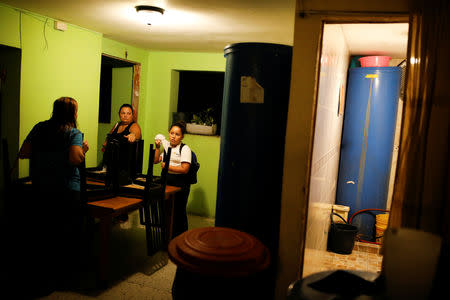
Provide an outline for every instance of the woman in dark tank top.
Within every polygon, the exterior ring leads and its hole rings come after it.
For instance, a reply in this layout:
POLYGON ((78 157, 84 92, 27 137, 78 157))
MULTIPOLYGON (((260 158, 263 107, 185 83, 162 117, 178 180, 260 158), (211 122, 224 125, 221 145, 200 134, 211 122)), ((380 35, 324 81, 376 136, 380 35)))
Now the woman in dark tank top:
MULTIPOLYGON (((140 127, 137 122, 133 122, 133 107, 129 104, 124 104, 120 107, 119 112, 120 122, 116 123, 109 133, 111 138, 122 139, 120 138, 127 139, 131 144, 137 140, 141 139, 141 131, 140 127)), ((105 153, 107 142, 107 140, 105 140, 101 151, 105 153)))
POLYGON ((118 132, 120 125, 121 127, 120 122, 115 124, 113 131, 109 135, 115 138, 119 138, 123 137, 124 138, 128 138, 131 132, 130 129, 133 124, 137 124, 133 121, 127 125, 120 133, 118 132))

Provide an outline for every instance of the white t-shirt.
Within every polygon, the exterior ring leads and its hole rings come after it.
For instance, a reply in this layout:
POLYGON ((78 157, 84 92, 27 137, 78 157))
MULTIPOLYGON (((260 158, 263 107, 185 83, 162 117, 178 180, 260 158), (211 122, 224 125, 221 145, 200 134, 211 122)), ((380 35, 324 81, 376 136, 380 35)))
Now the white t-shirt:
MULTIPOLYGON (((180 154, 180 147, 181 143, 175 147, 172 148, 171 153, 170 162, 170 166, 181 166, 181 163, 184 162, 191 163, 191 150, 188 145, 184 145, 180 154)), ((160 154, 161 158, 164 159, 164 150, 168 151, 166 150, 170 147, 170 142, 165 139, 161 141, 162 147, 165 149, 160 152, 160 154)), ((170 172, 168 173, 174 173, 172 172, 168 171, 170 172)))

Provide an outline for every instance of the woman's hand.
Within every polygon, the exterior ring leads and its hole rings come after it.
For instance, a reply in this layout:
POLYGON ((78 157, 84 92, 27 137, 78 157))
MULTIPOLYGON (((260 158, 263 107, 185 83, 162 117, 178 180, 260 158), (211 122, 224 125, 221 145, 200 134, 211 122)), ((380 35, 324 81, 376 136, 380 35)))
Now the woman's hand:
POLYGON ((83 141, 82 146, 84 153, 88 152, 89 148, 89 145, 87 141, 85 141, 87 140, 83 141))
POLYGON ((81 147, 79 146, 81 145, 74 145, 70 146, 69 151, 69 161, 72 165, 76 166, 82 163, 85 159, 85 153, 89 150, 89 146, 87 141, 83 141, 81 147))
POLYGON ((31 157, 32 150, 32 146, 31 142, 27 141, 24 141, 22 145, 18 155, 20 159, 27 159, 31 157))
POLYGON ((156 139, 155 141, 155 145, 156 149, 160 149, 161 141, 162 140, 156 139))
POLYGON ((132 131, 131 133, 123 137, 127 138, 130 143, 132 143, 136 141, 136 136, 132 131))
POLYGON ((161 167, 163 170, 165 166, 165 162, 161 162, 161 167))

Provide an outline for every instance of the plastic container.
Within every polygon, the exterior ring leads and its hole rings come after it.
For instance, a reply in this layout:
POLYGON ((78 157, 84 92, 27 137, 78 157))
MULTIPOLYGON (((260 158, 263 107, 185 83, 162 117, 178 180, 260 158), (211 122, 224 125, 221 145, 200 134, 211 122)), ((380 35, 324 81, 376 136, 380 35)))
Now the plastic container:
POLYGON ((344 223, 348 222, 348 216, 350 209, 350 207, 342 205, 333 205, 332 208, 332 212, 336 213, 340 215, 340 217, 334 215, 333 218, 333 222, 336 223, 344 223), (343 220, 340 218, 341 217, 345 220, 343 220))
POLYGON ((335 213, 331 213, 330 216, 331 223, 328 235, 328 244, 327 246, 328 250, 340 254, 351 254, 354 247, 355 237, 358 232, 358 228, 355 226, 350 224, 334 223, 333 220, 333 216, 335 215, 339 216, 335 213))
POLYGON ((389 219, 389 213, 385 213, 387 214, 378 214, 376 217, 376 222, 375 226, 376 232, 376 242, 381 244, 382 242, 383 244, 383 239, 384 233, 387 228, 389 219))
POLYGON ((169 259, 178 266, 172 287, 172 300, 197 299, 246 299, 264 299, 268 292, 264 289, 270 284, 271 277, 267 271, 270 264, 270 251, 259 239, 245 232, 226 227, 205 227, 188 230, 170 241, 168 248, 169 259))
MULTIPOLYGON (((341 145, 346 145, 341 148, 339 166, 339 171, 336 196, 336 204, 350 207, 349 216, 363 209, 386 209, 389 190, 389 180, 391 172, 392 160, 401 77, 401 67, 372 67, 370 68, 353 68, 349 69, 348 83, 346 92, 345 113, 341 145)), ((368 241, 373 241, 375 220, 374 216, 365 213, 350 223, 357 226, 360 232, 368 241)))
POLYGON ((380 214, 376 215, 376 224, 380 225, 380 226, 384 225, 387 226, 389 219, 389 213, 383 213, 385 214, 380 214))
POLYGON ((391 58, 392 57, 386 56, 367 56, 357 59, 360 61, 361 65, 361 67, 387 67, 389 66, 389 62, 391 58))
POLYGON ((284 152, 289 99, 292 58, 292 46, 276 44, 258 43, 238 43, 227 46, 224 50, 226 61, 223 95, 222 118, 220 137, 220 153, 217 184, 217 192, 215 226, 234 228, 251 234, 263 242, 272 253, 277 253, 278 249, 283 167, 283 155, 277 155, 284 152), (260 141, 277 141, 277 147, 263 147, 260 141), (266 162, 269 157, 271 161, 270 164, 260 164, 261 160, 266 162), (234 151, 240 149, 255 149, 255 151, 234 151), (254 96, 246 98, 245 91, 254 96), (262 101, 253 103, 249 100, 262 101))

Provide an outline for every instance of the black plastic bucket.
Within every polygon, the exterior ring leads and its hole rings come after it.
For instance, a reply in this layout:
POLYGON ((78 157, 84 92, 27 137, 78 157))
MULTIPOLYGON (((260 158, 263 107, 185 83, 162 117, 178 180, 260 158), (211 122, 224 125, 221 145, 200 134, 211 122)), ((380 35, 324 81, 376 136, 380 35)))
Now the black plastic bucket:
POLYGON ((343 217, 336 213, 332 212, 330 216, 331 221, 328 236, 328 242, 327 246, 328 250, 336 253, 343 254, 351 254, 353 249, 356 235, 358 232, 358 228, 355 226, 347 223, 343 217), (345 224, 339 223, 334 223, 332 218, 333 214, 339 217, 345 222, 345 224))

